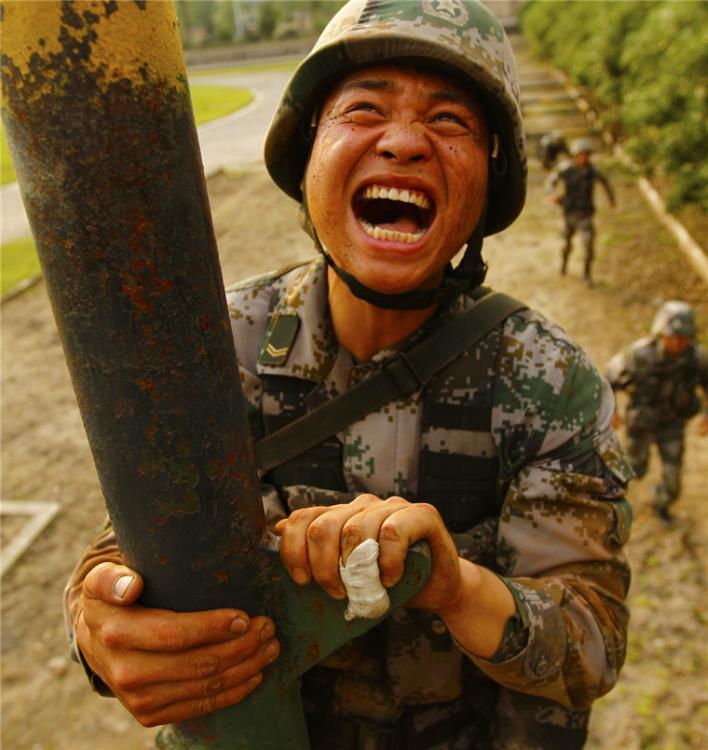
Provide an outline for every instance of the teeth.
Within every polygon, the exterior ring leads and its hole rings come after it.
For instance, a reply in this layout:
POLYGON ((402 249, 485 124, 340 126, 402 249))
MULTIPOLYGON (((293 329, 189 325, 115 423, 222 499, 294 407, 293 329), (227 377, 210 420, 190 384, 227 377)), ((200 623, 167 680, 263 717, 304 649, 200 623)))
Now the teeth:
POLYGON ((418 241, 424 233, 424 231, 413 233, 407 233, 386 229, 382 229, 363 220, 360 220, 360 223, 366 233, 375 239, 393 242, 402 242, 408 244, 412 244, 418 241))
POLYGON ((431 207, 430 201, 424 193, 411 190, 399 190, 394 187, 390 188, 374 185, 370 185, 365 188, 363 195, 364 199, 384 199, 395 200, 416 205, 425 210, 431 207))

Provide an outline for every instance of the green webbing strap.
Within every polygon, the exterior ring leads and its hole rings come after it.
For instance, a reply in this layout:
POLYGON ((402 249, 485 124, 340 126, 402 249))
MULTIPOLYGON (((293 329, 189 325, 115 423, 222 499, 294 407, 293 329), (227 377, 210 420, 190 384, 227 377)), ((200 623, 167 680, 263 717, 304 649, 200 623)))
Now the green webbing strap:
POLYGON ((283 464, 388 403, 410 395, 424 386, 432 376, 469 348, 510 315, 527 307, 523 303, 503 293, 490 292, 445 326, 406 352, 402 352, 385 364, 373 375, 339 396, 321 405, 282 428, 255 443, 256 466, 263 472, 283 464))

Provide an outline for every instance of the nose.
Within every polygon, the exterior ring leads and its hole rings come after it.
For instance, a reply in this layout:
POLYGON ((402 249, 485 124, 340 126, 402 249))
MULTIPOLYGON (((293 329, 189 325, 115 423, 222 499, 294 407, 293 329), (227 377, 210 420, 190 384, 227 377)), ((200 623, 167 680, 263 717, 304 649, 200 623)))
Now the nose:
POLYGON ((405 164, 424 162, 431 156, 431 145, 422 123, 406 121, 397 121, 389 124, 379 139, 376 146, 376 154, 386 159, 405 164))

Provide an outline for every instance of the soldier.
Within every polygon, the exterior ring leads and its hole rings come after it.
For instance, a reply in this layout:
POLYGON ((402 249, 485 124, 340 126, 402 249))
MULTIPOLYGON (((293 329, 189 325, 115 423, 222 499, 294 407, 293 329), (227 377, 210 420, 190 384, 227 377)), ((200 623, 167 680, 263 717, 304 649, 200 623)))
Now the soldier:
MULTIPOLYGON (((381 580, 387 587, 399 580, 408 545, 424 538, 432 549, 432 575, 409 604, 303 676, 302 693, 313 748, 580 748, 584 744, 591 704, 614 685, 625 656, 629 573, 623 550, 632 516, 624 493, 630 470, 610 425, 614 408, 611 390, 584 352, 561 329, 537 313, 516 304, 485 326, 480 306, 492 298, 483 287, 482 237, 507 227, 521 211, 525 198, 526 160, 514 59, 502 26, 477 0, 352 0, 337 13, 290 81, 266 139, 265 163, 276 184, 301 204, 305 223, 321 254, 316 260, 239 284, 229 290, 228 300, 253 438, 258 440, 326 401, 351 398, 352 385, 380 378, 400 386, 402 394, 331 434, 317 432, 318 445, 268 470, 261 479, 266 518, 281 538, 281 560, 298 585, 315 581, 338 599, 347 595, 338 567, 364 539, 378 540, 381 580), (418 343, 436 341, 436 353, 419 363, 425 377, 412 364, 418 343), (459 348, 460 329, 479 328, 478 343, 459 348), (462 247, 465 256, 454 270, 449 263, 462 247), (443 367, 443 349, 457 351, 443 367)), ((262 670, 279 654, 274 622, 257 614, 226 610, 181 614, 140 607, 141 576, 124 565, 111 528, 105 530, 80 562, 67 589, 66 609, 72 641, 97 691, 115 694, 144 726, 187 720, 242 700, 262 681, 262 670)))
MULTIPOLYGON (((652 506, 658 517, 668 524, 672 519, 670 507, 680 495, 684 434, 687 421, 701 410, 697 389, 701 387, 705 396, 708 392, 708 356, 696 342, 695 312, 687 302, 673 300, 665 303, 658 311, 651 326, 651 336, 637 340, 612 359, 608 367, 607 377, 614 390, 627 391, 629 398, 624 417, 629 457, 636 475, 641 479, 648 469, 650 445, 656 444, 662 461, 662 479, 655 485, 652 506)), ((708 400, 698 430, 700 435, 708 435, 708 400)), ((618 413, 614 426, 619 427, 622 421, 618 413)))
POLYGON ((561 132, 557 130, 545 134, 539 139, 538 148, 538 157, 544 171, 550 171, 556 164, 560 157, 569 153, 567 144, 561 132))
POLYGON ((576 231, 579 231, 583 244, 585 256, 584 271, 584 281, 589 288, 593 285, 591 270, 594 257, 594 243, 595 231, 592 217, 595 211, 593 196, 595 182, 602 184, 610 204, 614 209, 615 203, 614 195, 607 177, 590 162, 593 147, 590 138, 579 138, 572 142, 570 150, 572 162, 562 162, 556 171, 552 172, 547 181, 546 189, 553 201, 561 206, 563 213, 562 234, 564 241, 562 249, 561 276, 566 274, 568 261, 572 248, 572 239, 576 231))

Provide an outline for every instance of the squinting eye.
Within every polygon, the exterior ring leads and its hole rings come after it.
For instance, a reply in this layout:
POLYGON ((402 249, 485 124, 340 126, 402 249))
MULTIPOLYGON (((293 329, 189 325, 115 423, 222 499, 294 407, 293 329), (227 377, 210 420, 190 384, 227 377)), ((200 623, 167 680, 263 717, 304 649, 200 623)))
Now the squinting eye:
POLYGON ((449 122, 453 122, 464 126, 464 121, 458 116, 448 112, 442 112, 435 115, 434 119, 449 122))

